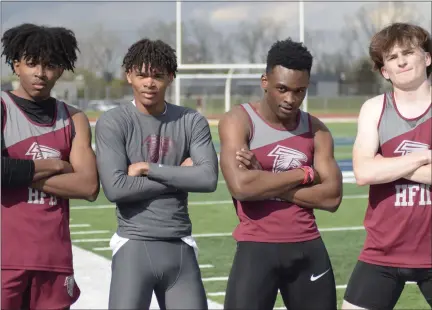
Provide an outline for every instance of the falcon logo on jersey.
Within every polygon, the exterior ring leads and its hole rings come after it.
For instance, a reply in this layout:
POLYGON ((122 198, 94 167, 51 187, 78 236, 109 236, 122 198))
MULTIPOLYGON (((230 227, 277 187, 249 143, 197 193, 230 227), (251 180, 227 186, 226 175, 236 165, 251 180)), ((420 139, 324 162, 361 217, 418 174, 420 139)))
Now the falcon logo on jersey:
POLYGON ((393 153, 400 154, 403 156, 410 153, 418 151, 425 150, 429 149, 429 145, 427 144, 422 143, 408 140, 403 140, 399 145, 393 153))
POLYGON ((278 145, 267 155, 270 156, 275 157, 273 165, 273 172, 277 173, 278 172, 288 171, 286 170, 298 168, 304 165, 302 162, 306 163, 308 159, 305 154, 297 150, 283 146, 278 145))
POLYGON ((164 137, 157 135, 149 135, 144 141, 144 143, 147 147, 147 161, 153 163, 158 163, 162 158, 166 156, 170 150, 174 148, 174 142, 168 137, 164 137))
POLYGON ((26 154, 24 155, 31 156, 32 156, 33 160, 43 159, 54 158, 61 158, 61 153, 57 150, 46 146, 40 145, 36 142, 34 142, 30 147, 26 154))

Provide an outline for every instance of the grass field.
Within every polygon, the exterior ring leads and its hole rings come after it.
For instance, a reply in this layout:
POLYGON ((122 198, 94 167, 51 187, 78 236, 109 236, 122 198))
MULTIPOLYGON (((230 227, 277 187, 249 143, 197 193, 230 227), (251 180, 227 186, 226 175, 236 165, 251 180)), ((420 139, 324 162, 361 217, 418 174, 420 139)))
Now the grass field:
MULTIPOLYGON (((235 243, 231 234, 238 221, 221 173, 220 172, 219 184, 216 192, 208 194, 190 194, 189 198, 190 204, 189 208, 193 226, 193 233, 200 249, 199 262, 202 267, 202 275, 208 298, 218 303, 223 304, 225 289, 235 249, 235 243)), ((336 279, 339 308, 342 301, 344 290, 357 259, 365 237, 365 232, 362 227, 366 203, 367 188, 347 183, 344 187, 344 199, 338 211, 333 214, 320 211, 316 211, 317 222, 331 258, 336 279)), ((71 228, 73 240, 75 245, 111 259, 111 252, 108 248, 109 239, 116 230, 116 222, 114 205, 110 204, 101 192, 97 201, 93 203, 88 203, 81 201, 73 201, 71 212, 72 223, 71 228)), ((353 139, 356 129, 355 124, 344 124, 328 124, 336 142, 335 155, 338 160, 351 159, 351 146, 348 142, 353 139)), ((430 309, 416 285, 407 285, 395 309, 430 309)), ((219 143, 216 128, 212 128, 213 137, 217 150, 219 143)), ((275 307, 284 307, 279 295, 275 307)))

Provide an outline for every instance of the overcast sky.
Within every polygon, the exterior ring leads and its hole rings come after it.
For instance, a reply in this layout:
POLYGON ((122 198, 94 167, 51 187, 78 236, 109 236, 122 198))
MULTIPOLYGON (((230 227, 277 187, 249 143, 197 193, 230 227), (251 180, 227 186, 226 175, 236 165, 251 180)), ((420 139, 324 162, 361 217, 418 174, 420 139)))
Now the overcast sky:
MULTIPOLYGON (((162 1, 148 2, 126 2, 82 1, 78 2, 64 1, 1 1, 1 31, 25 22, 70 27, 79 37, 88 35, 95 25, 103 25, 104 29, 117 33, 129 46, 137 38, 137 29, 147 20, 175 21, 176 7, 175 2, 162 1)), ((263 17, 269 17, 287 26, 287 35, 299 40, 298 13, 299 5, 295 2, 272 2, 268 1, 256 2, 233 1, 227 2, 218 2, 203 1, 199 2, 182 2, 182 20, 199 19, 209 22, 218 30, 222 32, 226 31, 242 21, 248 21, 263 17)), ((348 1, 344 2, 319 2, 306 2, 304 12, 305 24, 308 29, 336 31, 345 26, 346 19, 353 15, 365 2, 348 1)), ((422 14, 420 23, 426 27, 430 24, 431 16, 431 2, 422 2, 406 1, 422 14)), ((369 2, 365 4, 371 7, 377 3, 369 2)))

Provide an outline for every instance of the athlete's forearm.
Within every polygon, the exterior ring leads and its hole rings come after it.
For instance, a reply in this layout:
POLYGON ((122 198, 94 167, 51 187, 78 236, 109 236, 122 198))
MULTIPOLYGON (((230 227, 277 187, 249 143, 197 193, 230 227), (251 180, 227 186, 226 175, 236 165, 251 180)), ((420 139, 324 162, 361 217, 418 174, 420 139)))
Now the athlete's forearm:
POLYGON ((410 180, 414 182, 430 185, 432 184, 432 168, 431 164, 429 164, 420 167, 411 173, 410 173, 404 177, 405 179, 410 180))
POLYGON ((146 177, 135 177, 129 176, 124 173, 119 171, 113 175, 105 176, 108 172, 108 171, 100 173, 101 179, 105 195, 110 202, 117 203, 124 203, 150 199, 157 197, 164 194, 175 193, 176 189, 170 187, 155 181, 150 180, 146 177))
POLYGON ((279 196, 284 200, 291 202, 297 205, 305 208, 318 209, 325 210, 331 212, 335 212, 338 208, 341 202, 342 198, 342 188, 335 182, 330 181, 315 185, 295 188, 294 188, 279 196))
POLYGON ((73 172, 64 174, 52 176, 32 183, 31 187, 54 196, 69 199, 84 199, 90 201, 94 201, 96 198, 99 191, 99 184, 98 179, 83 173, 77 173, 73 172))
POLYGON ((162 166, 158 164, 149 163, 148 179, 154 180, 186 192, 212 192, 216 190, 218 177, 217 164, 216 162, 216 166, 210 162, 205 162, 198 166, 187 167, 171 166, 162 166))
POLYGON ((359 158, 358 160, 354 159, 354 171, 358 186, 359 185, 366 185, 388 183, 404 177, 410 174, 423 165, 428 164, 427 159, 422 157, 414 153, 412 153, 407 155, 398 157, 385 158, 380 155, 370 159, 368 158, 359 158))
POLYGON ((278 197, 289 190, 301 185, 304 179, 304 171, 301 169, 295 169, 289 171, 277 173, 267 172, 268 171, 255 170, 239 171, 235 184, 230 184, 234 198, 241 201, 247 201, 271 199, 271 198, 278 197))
POLYGON ((35 172, 33 177, 33 181, 37 181, 61 173, 65 173, 72 172, 72 168, 69 163, 58 159, 44 159, 40 160, 36 160, 32 162, 34 162, 35 172))
POLYGON ((62 161, 57 159, 44 159, 38 160, 16 159, 2 156, 2 187, 12 187, 29 186, 32 182, 37 181, 62 172, 65 167, 62 161))

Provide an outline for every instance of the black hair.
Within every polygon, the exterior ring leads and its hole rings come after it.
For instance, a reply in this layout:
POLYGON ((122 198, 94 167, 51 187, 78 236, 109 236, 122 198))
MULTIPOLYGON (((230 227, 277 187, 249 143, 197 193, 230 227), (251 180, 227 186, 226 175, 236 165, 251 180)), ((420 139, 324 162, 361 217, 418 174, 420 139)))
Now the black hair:
POLYGON ((73 71, 77 57, 76 51, 79 51, 77 41, 74 32, 68 29, 61 27, 38 26, 33 24, 26 23, 6 30, 1 40, 3 47, 2 56, 6 56, 6 63, 10 65, 14 72, 13 62, 21 60, 23 57, 27 60, 32 60, 46 65, 50 64, 56 66, 61 67, 67 70, 73 71))
POLYGON ((167 72, 169 74, 173 74, 174 78, 176 76, 177 68, 176 51, 166 43, 160 40, 152 40, 145 38, 139 41, 138 41, 131 46, 125 56, 122 65, 126 72, 136 69, 140 70, 144 64, 146 72, 149 66, 152 68, 167 72))
POLYGON ((292 41, 290 37, 287 39, 282 41, 278 41, 272 45, 268 53, 267 58, 267 65, 266 72, 269 73, 274 67, 279 65, 284 67, 288 69, 299 70, 306 70, 310 75, 313 59, 311 54, 305 46, 301 43, 292 41))

